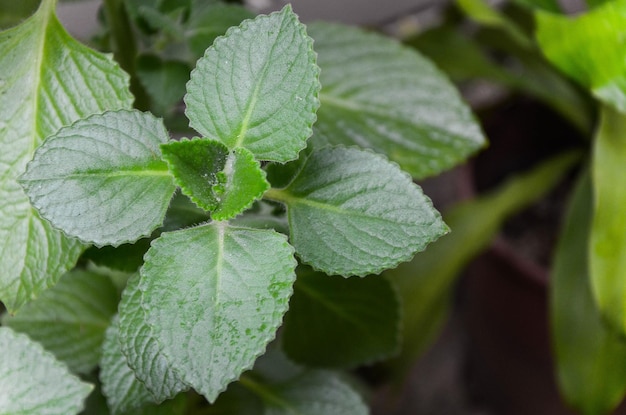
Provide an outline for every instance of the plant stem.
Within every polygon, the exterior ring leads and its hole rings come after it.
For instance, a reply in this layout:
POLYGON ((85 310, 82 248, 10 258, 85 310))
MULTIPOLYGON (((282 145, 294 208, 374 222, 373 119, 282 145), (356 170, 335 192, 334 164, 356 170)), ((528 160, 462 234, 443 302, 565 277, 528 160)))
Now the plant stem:
POLYGON ((265 402, 281 408, 289 408, 291 407, 288 402, 286 402, 280 398, 277 394, 268 387, 250 377, 251 376, 242 375, 239 380, 240 384, 261 398, 265 402))
POLYGON ((148 110, 150 106, 150 100, 146 92, 138 79, 136 69, 136 63, 137 49, 134 35, 123 1, 119 0, 104 0, 104 7, 105 17, 109 27, 111 40, 111 46, 116 60, 120 65, 130 76, 130 89, 135 97, 134 107, 140 110, 148 110))

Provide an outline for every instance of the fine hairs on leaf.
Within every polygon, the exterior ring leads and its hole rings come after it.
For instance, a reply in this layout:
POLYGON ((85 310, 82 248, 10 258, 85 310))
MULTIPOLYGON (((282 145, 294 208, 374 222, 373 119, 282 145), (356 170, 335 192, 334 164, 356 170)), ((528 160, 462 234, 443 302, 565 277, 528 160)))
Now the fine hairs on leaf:
POLYGON ((111 48, 132 77, 137 108, 150 108, 163 118, 131 108, 128 77, 110 58, 89 50, 69 38, 54 16, 55 0, 45 0, 34 16, 0 36, 0 68, 15 75, 8 84, 0 77, 0 143, 11 150, 0 158, 0 252, 0 299, 12 313, 61 278, 59 283, 16 314, 3 317, 0 342, 12 362, 0 364, 2 390, 15 391, 15 402, 4 402, 0 392, 0 414, 29 406, 20 399, 33 395, 52 414, 78 414, 91 387, 71 374, 71 370, 94 381, 102 414, 227 413, 237 410, 268 414, 363 415, 368 412, 364 397, 344 371, 396 355, 402 341, 399 297, 389 279, 374 275, 408 260, 450 230, 414 179, 433 175, 461 161, 484 144, 482 132, 452 86, 424 57, 385 38, 336 25, 311 25, 319 50, 289 5, 277 12, 248 19, 226 31, 225 22, 236 24, 251 14, 238 6, 192 0, 177 2, 149 0, 104 1, 107 35, 101 41, 111 48), (268 348, 280 351, 286 373, 270 375, 257 360, 268 348), (383 54, 385 62, 368 61, 368 51, 383 54), (5 221, 4 217, 18 218, 15 233, 5 221), (125 13, 116 21, 117 4, 125 13), (381 81, 388 73, 390 85, 381 81))

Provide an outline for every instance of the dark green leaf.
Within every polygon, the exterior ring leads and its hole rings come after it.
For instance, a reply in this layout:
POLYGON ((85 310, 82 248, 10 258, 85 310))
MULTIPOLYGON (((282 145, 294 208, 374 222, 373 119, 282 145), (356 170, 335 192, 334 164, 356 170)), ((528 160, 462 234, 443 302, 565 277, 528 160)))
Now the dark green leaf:
POLYGON ((237 215, 247 208, 267 190, 269 186, 265 179, 265 174, 251 153, 244 148, 238 148, 231 152, 221 142, 204 139, 195 139, 168 143, 161 147, 170 170, 174 176, 177 184, 181 187, 182 192, 189 196, 199 207, 212 212, 212 217, 216 220, 227 220, 237 215))
POLYGON ((384 277, 375 277, 364 279, 336 277, 314 272, 307 268, 299 272, 289 310, 285 317, 282 340, 285 351, 290 358, 299 363, 315 367, 340 368, 348 368, 370 363, 390 356, 399 351, 400 341, 400 306, 395 291, 384 277))
POLYGON ((151 98, 155 112, 159 115, 164 115, 171 111, 176 104, 181 103, 186 91, 186 83, 189 79, 191 70, 186 63, 175 61, 164 61, 157 57, 152 55, 143 55, 138 58, 137 67, 137 74, 143 86, 151 98))

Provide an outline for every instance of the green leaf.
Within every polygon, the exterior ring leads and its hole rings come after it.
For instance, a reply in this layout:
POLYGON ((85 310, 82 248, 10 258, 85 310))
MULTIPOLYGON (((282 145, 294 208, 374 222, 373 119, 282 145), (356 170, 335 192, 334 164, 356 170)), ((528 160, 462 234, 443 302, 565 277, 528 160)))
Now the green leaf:
POLYGON ((155 241, 145 257, 146 262, 141 271, 140 290, 145 319, 160 347, 163 355, 183 381, 191 386, 211 401, 245 370, 250 368, 269 342, 273 338, 287 308, 295 277, 293 251, 285 236, 272 231, 232 227, 221 221, 198 227, 164 234, 155 241))
POLYGON ((323 88, 320 97, 321 104, 315 129, 315 140, 335 144, 359 145, 385 154, 416 178, 434 175, 459 163, 485 145, 486 141, 479 126, 453 86, 443 74, 417 52, 402 45, 393 40, 352 28, 324 23, 314 23, 307 28, 314 39, 321 72, 320 78, 323 88))
POLYGON ((138 58, 137 65, 137 74, 141 83, 149 95, 153 104, 153 108, 157 114, 162 115, 167 114, 177 104, 181 102, 186 90, 185 85, 189 79, 190 69, 187 64, 179 61, 164 61, 157 56, 149 55, 143 55, 138 58))
POLYGON ((262 399, 265 409, 263 415, 289 415, 293 414, 304 415, 367 415, 369 411, 362 398, 350 385, 331 372, 318 370, 319 371, 308 371, 294 378, 280 384, 265 384, 248 377, 242 377, 241 382, 244 386, 254 392, 262 399))
POLYGON ((56 230, 46 221, 41 219, 32 207, 17 180, 38 145, 61 127, 90 114, 131 106, 132 98, 128 90, 128 77, 110 57, 97 53, 78 43, 65 32, 54 14, 54 1, 45 0, 36 14, 19 26, 0 34, 0 149, 0 253, 0 299, 12 312, 53 284, 74 265, 84 246, 56 230))
POLYGON ((312 40, 306 34, 305 28, 299 21, 288 5, 282 11, 243 22, 239 27, 230 29, 225 37, 218 38, 202 59, 198 61, 196 69, 192 72, 185 99, 190 126, 205 136, 222 142, 230 149, 243 147, 252 152, 257 159, 283 162, 296 159, 299 151, 305 148, 307 139, 312 133, 311 126, 316 118, 315 113, 319 105, 317 96, 320 88, 315 54, 312 48, 312 40))
POLYGON ((626 53, 623 47, 623 39, 626 32, 626 0, 616 0, 607 3, 585 14, 575 18, 542 12, 536 13, 537 30, 536 37, 543 52, 550 61, 561 70, 584 86, 590 89, 596 98, 622 112, 626 112, 626 53))
POLYGON ((102 392, 107 398, 107 402, 113 414, 118 414, 128 410, 135 409, 153 401, 153 396, 146 388, 143 383, 136 378, 133 371, 128 365, 125 357, 122 353, 118 328, 119 320, 116 316, 110 327, 107 329, 104 343, 102 346, 102 359, 100 365, 100 379, 102 383, 102 392))
POLYGON ((626 212, 624 208, 626 201, 626 188, 620 185, 624 179, 624 160, 626 160, 626 115, 621 114, 611 108, 605 106, 601 114, 600 126, 595 138, 592 165, 592 175, 594 195, 594 214, 589 244, 590 272, 595 299, 604 316, 614 328, 626 334, 626 252, 626 212))
POLYGON ((362 279, 336 277, 314 272, 305 268, 298 276, 289 310, 286 315, 282 335, 282 343, 287 355, 296 362, 314 367, 341 368, 349 368, 370 363, 390 356, 399 351, 400 341, 400 306, 395 291, 385 278, 377 277, 362 279))
POLYGON ((102 384, 102 392, 107 398, 107 402, 112 414, 155 415, 174 415, 183 414, 186 407, 187 397, 183 394, 179 394, 174 398, 158 405, 154 404, 154 398, 141 381, 136 378, 134 373, 127 363, 126 359, 121 350, 119 334, 119 320, 117 315, 106 333, 101 364, 100 377, 102 384))
POLYGON ((93 388, 90 384, 83 382, 78 378, 70 373, 65 365, 56 360, 52 354, 44 350, 41 345, 31 340, 25 335, 16 333, 12 329, 5 327, 0 327, 0 350, 2 350, 2 359, 0 363, 0 389, 2 393, 0 400, 0 414, 25 414, 68 415, 79 413, 83 406, 83 402, 93 388))
POLYGON ((575 190, 561 237, 556 252, 551 279, 551 311, 553 342, 556 356, 557 372, 560 389, 570 406, 584 415, 607 414, 619 404, 626 391, 626 373, 615 368, 626 367, 626 344, 618 333, 609 330, 602 320, 601 315, 593 299, 589 278, 587 249, 592 215, 592 195, 591 182, 588 174, 584 174, 575 190))
POLYGON ((213 219, 218 220, 230 219, 245 210, 269 188, 264 172, 252 154, 244 148, 238 148, 231 152, 224 145, 217 141, 202 139, 195 139, 169 143, 161 146, 163 156, 182 191, 192 199, 199 207, 212 212, 213 219))
POLYGON ((73 372, 87 373, 97 366, 100 356, 100 348, 104 338, 104 333, 117 309, 118 295, 116 288, 108 277, 92 272, 74 270, 64 275, 55 286, 45 292, 36 300, 25 305, 16 316, 5 315, 1 323, 11 327, 15 330, 27 334, 32 339, 39 342, 48 350, 55 354, 58 359, 66 363, 73 372))
POLYGON ((223 35, 230 27, 239 25, 243 20, 253 18, 255 15, 244 7, 234 4, 223 4, 219 2, 212 2, 200 1, 193 4, 188 21, 185 27, 185 34, 189 47, 196 59, 200 58, 217 37, 223 35))
POLYGON ((424 249, 426 245, 446 233, 448 229, 428 199, 406 173, 380 155, 359 148, 324 148, 312 153, 306 160, 295 179, 283 190, 272 189, 265 194, 268 198, 280 201, 287 205, 290 228, 290 239, 302 261, 326 273, 347 276, 377 273, 411 259, 415 253, 424 249))
MULTIPOLYGON (((162 353, 162 349, 155 337, 152 328, 146 323, 144 310, 141 306, 142 294, 139 288, 139 274, 135 274, 128 282, 127 286, 122 295, 122 299, 119 306, 119 335, 121 350, 126 358, 126 362, 133 372, 135 377, 141 382, 153 397, 153 402, 159 403, 172 398, 177 394, 190 388, 182 382, 162 353)), ((112 388, 107 387, 110 399, 125 405, 133 405, 133 399, 140 399, 143 403, 143 396, 138 393, 134 393, 127 398, 120 398, 112 388)), ((136 390, 135 386, 129 385, 129 390, 136 390)), ((123 391, 116 388, 117 391, 123 391)))
POLYGON ((99 246, 131 242, 148 235, 161 224, 175 187, 166 165, 161 159, 159 145, 168 140, 168 135, 161 121, 146 113, 122 110, 117 112, 108 112, 88 117, 60 130, 39 147, 20 180, 32 203, 43 217, 68 234, 99 246))

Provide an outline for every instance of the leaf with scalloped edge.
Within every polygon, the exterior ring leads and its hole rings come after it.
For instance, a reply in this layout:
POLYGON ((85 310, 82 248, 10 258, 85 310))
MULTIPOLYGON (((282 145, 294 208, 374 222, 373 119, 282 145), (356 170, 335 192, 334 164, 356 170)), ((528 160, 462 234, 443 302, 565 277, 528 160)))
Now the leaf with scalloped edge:
MULTIPOLYGON (((135 377, 140 381, 153 398, 153 402, 159 403, 167 399, 171 399, 177 394, 190 388, 173 371, 172 366, 162 353, 162 349, 155 337, 153 331, 146 321, 144 311, 141 306, 142 294, 139 288, 139 273, 131 277, 122 295, 122 299, 119 305, 119 323, 118 327, 121 351, 126 358, 126 362, 133 372, 135 377)), ((136 400, 143 400, 144 394, 135 390, 136 386, 128 385, 128 391, 133 390, 133 394, 128 398, 120 397, 117 393, 124 393, 125 389, 119 389, 119 385, 114 384, 105 387, 107 391, 107 395, 121 406, 130 405, 136 400)), ((115 364, 112 360, 109 364, 115 364)))
POLYGON ((74 265, 84 247, 76 240, 68 238, 39 217, 16 180, 32 156, 35 148, 47 137, 62 127, 90 114, 112 109, 129 108, 133 99, 128 89, 128 77, 110 57, 96 52, 77 42, 67 34, 54 14, 54 1, 45 0, 34 15, 15 28, 0 33, 0 148, 0 265, 0 299, 12 313, 46 288, 55 284, 62 275, 74 265))
POLYGON ((83 407, 83 402, 92 390, 93 386, 80 380, 69 372, 66 366, 57 360, 39 344, 29 339, 26 335, 17 333, 7 327, 0 327, 0 350, 2 350, 2 359, 0 363, 0 414, 31 414, 64 415, 78 414, 83 407))
POLYGON ((320 88, 316 55, 305 29, 289 6, 285 6, 281 11, 244 21, 240 26, 229 30, 224 37, 219 37, 198 62, 187 86, 186 111, 191 126, 206 137, 221 141, 230 149, 243 147, 250 151, 257 159, 283 162, 296 159, 299 151, 305 148, 307 139, 312 133, 311 127, 316 118, 316 111, 319 105, 317 96, 320 88))
POLYGON ((265 194, 268 198, 286 203, 290 230, 290 241, 303 262, 329 274, 337 274, 345 276, 377 273, 411 259, 415 253, 422 250, 430 243, 446 233, 448 229, 429 199, 407 174, 383 156, 366 150, 339 147, 321 149, 310 154, 290 184, 284 189, 271 189, 265 194))
POLYGON ((162 354, 180 378, 212 402, 229 383, 237 379, 244 370, 249 369, 273 338, 287 308, 295 277, 293 249, 287 242, 286 237, 273 231, 233 227, 224 222, 214 222, 197 227, 164 234, 153 243, 145 258, 146 262, 141 270, 140 290, 145 322, 150 326, 152 335, 158 342, 162 354))
POLYGON ((54 287, 43 292, 39 298, 25 305, 16 316, 5 315, 2 320, 2 324, 24 333, 34 340, 39 342, 48 350, 54 353, 57 358, 66 363, 73 372, 87 373, 97 366, 100 356, 100 348, 104 338, 104 333, 117 309, 118 293, 116 288, 109 277, 93 272, 78 270, 73 270, 64 275, 54 287))
POLYGON ((244 148, 237 148, 231 152, 225 145, 217 141, 199 138, 168 143, 161 146, 164 158, 167 162, 170 170, 182 192, 189 196, 198 206, 212 213, 212 218, 216 220, 227 220, 237 215, 247 208, 269 188, 264 172, 252 154, 244 148))
POLYGON ((33 159, 27 166, 26 172, 19 179, 30 199, 41 215, 67 234, 98 246, 109 245, 115 246, 147 236, 162 223, 175 187, 166 163, 162 161, 159 145, 170 139, 162 121, 149 114, 136 111, 122 110, 94 115, 61 129, 38 148, 33 159))
POLYGON ((314 130, 314 140, 333 144, 356 145, 373 149, 384 154, 416 178, 434 175, 464 161, 487 143, 479 125, 453 85, 431 62, 414 50, 401 45, 397 41, 350 27, 326 23, 315 23, 308 26, 309 33, 314 38, 323 89, 320 95, 321 104, 314 130))
POLYGON ((400 304, 396 293, 389 281, 381 276, 363 279, 324 275, 304 267, 299 270, 289 310, 285 317, 282 335, 282 345, 287 355, 294 361, 311 367, 334 368, 351 368, 376 361, 391 356, 399 351, 401 338, 400 331, 401 320, 400 311, 400 304))

